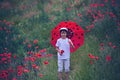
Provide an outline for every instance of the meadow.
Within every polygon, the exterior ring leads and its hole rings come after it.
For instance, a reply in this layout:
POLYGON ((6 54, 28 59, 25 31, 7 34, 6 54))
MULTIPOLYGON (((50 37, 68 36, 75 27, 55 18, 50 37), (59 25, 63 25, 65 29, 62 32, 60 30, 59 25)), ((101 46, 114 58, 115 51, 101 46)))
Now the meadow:
POLYGON ((71 69, 69 78, 72 80, 119 80, 120 72, 120 45, 120 36, 119 38, 120 32, 120 0, 7 0, 0 0, 0 80, 57 80, 57 53, 54 47, 50 44, 51 36, 51 32, 54 27, 59 23, 63 21, 74 21, 83 28, 85 33, 84 38, 84 45, 79 48, 78 50, 71 54, 71 64, 70 69, 71 69))

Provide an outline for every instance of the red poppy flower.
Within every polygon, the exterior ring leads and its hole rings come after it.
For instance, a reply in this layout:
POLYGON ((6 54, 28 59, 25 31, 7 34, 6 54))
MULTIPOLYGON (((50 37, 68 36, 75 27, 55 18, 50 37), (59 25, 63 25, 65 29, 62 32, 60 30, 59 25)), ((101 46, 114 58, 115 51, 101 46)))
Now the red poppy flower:
POLYGON ((40 66, 36 66, 35 69, 39 70, 40 68, 40 66))
POLYGON ((90 7, 98 8, 96 7, 100 6, 96 3, 92 4, 90 4, 90 7))
POLYGON ((40 72, 39 77, 42 78, 43 76, 42 72, 41 74, 40 72))
POLYGON ((95 59, 95 55, 94 57, 91 53, 89 54, 88 55, 90 59, 95 59))
POLYGON ((40 47, 38 46, 34 47, 37 49, 40 47))
POLYGON ((26 73, 30 72, 30 70, 25 68, 24 67, 23 72, 26 73))
POLYGON ((47 51, 47 49, 45 48, 43 49, 42 49, 38 52, 43 53, 47 51))
POLYGON ((17 65, 17 72, 18 76, 22 76, 23 72, 23 68, 20 64, 18 67, 17 65))
POLYGON ((109 42, 108 45, 111 46, 112 46, 112 42, 109 42))
POLYGON ((107 54, 106 59, 107 62, 111 61, 111 57, 112 56, 108 55, 107 54))
POLYGON ((113 15, 113 12, 110 12, 109 14, 111 18, 112 16, 112 18, 116 17, 114 13, 113 15))
POLYGON ((112 48, 115 49, 116 47, 116 45, 113 45, 112 48))
POLYGON ((37 58, 41 58, 43 56, 39 53, 35 53, 37 54, 35 55, 37 58))
POLYGON ((78 13, 78 16, 81 17, 82 17, 82 14, 78 13))
POLYGON ((25 57, 24 59, 25 61, 29 61, 29 57, 25 57))
POLYGON ((100 57, 96 56, 95 59, 98 60, 99 58, 100 57))
POLYGON ((11 79, 14 80, 18 80, 15 78, 11 79))
POLYGON ((17 57, 16 55, 13 56, 15 60, 17 57))
POLYGON ((104 47, 102 47, 101 46, 100 51, 103 51, 104 49, 104 47))
POLYGON ((104 43, 100 43, 100 46, 103 47, 104 45, 104 43))
POLYGON ((7 55, 7 59, 8 57, 10 60, 11 56, 11 53, 8 53, 7 55))
POLYGON ((29 60, 33 62, 35 62, 36 58, 34 57, 29 57, 29 60))
POLYGON ((8 76, 8 71, 6 70, 2 70, 0 74, 0 78, 7 78, 8 76))
POLYGON ((100 4, 99 3, 100 7, 104 7, 104 4, 100 4))
POLYGON ((48 54, 45 56, 50 57, 54 56, 52 55, 54 54, 48 54))
POLYGON ((46 60, 45 62, 44 60, 44 64, 47 65, 50 63, 46 60))
POLYGON ((91 59, 90 62, 91 66, 93 63, 93 61, 91 59))
POLYGON ((32 67, 35 68, 36 68, 37 65, 36 64, 32 64, 32 67))
POLYGON ((31 48, 32 45, 30 44, 28 44, 28 48, 31 48))
POLYGON ((35 44, 39 43, 38 42, 38 40, 36 39, 32 42, 35 44))

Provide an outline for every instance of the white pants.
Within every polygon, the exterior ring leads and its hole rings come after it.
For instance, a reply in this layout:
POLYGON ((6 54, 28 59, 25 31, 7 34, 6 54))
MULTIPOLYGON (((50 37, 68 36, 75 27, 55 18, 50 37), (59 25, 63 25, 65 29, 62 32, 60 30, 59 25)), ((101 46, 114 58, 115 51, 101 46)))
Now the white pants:
POLYGON ((58 72, 63 72, 63 66, 65 70, 65 72, 69 72, 70 71, 69 67, 70 69, 70 59, 69 58, 67 59, 58 59, 58 72))

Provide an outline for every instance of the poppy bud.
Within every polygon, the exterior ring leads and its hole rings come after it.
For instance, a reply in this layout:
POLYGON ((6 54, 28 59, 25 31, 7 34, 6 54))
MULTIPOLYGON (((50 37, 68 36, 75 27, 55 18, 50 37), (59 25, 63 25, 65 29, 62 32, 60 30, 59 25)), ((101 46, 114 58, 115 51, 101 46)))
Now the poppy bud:
POLYGON ((61 57, 64 52, 64 50, 61 50, 61 51, 60 53, 61 57))

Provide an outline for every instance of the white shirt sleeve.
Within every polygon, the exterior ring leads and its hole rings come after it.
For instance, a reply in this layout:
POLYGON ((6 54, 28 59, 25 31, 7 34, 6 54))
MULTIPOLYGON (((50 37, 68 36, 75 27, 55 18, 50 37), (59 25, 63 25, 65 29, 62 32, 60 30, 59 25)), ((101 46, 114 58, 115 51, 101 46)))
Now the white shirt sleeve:
POLYGON ((57 40, 56 45, 58 48, 60 45, 60 44, 59 40, 57 40))

